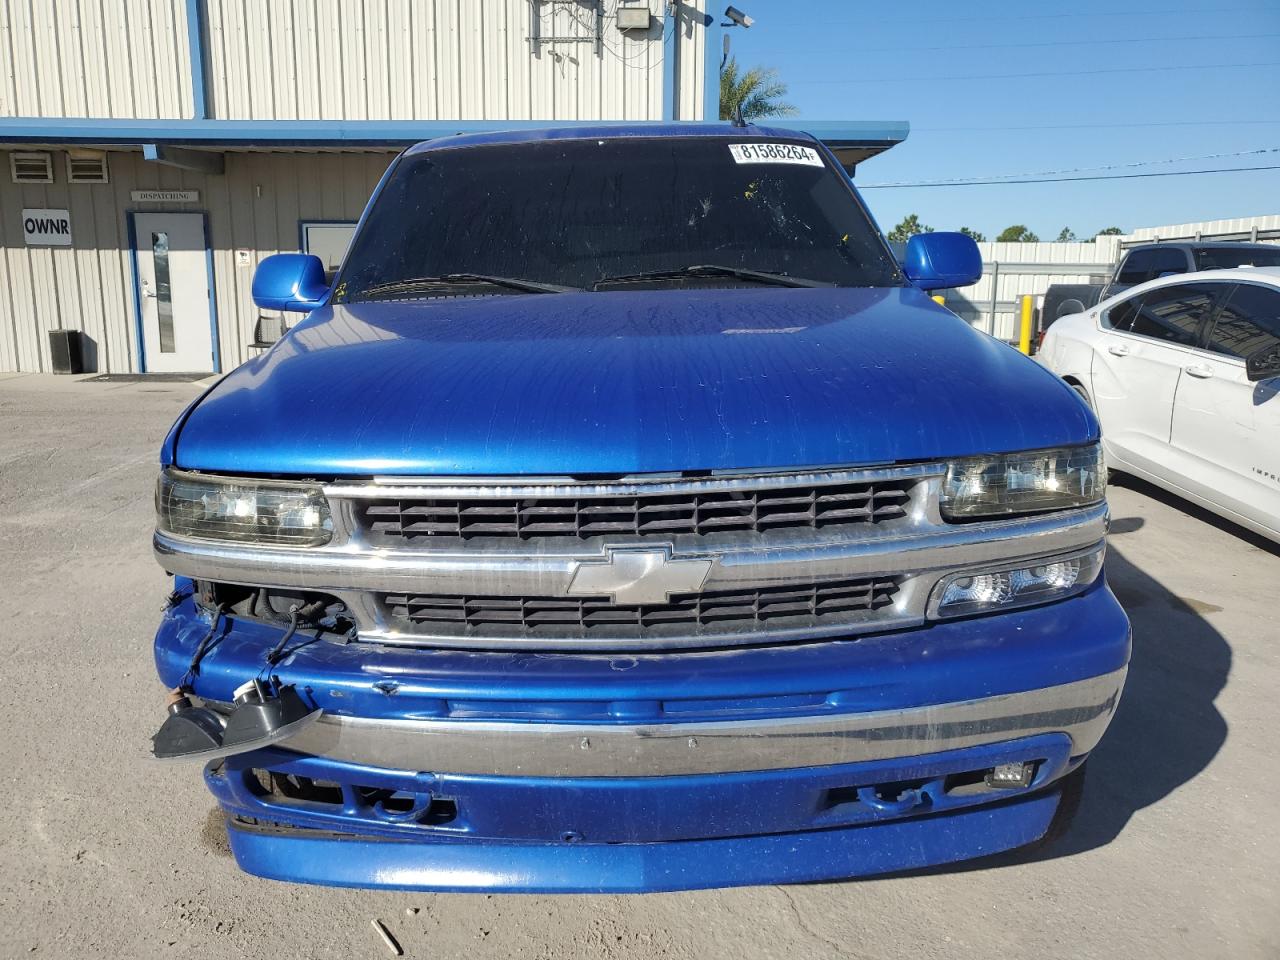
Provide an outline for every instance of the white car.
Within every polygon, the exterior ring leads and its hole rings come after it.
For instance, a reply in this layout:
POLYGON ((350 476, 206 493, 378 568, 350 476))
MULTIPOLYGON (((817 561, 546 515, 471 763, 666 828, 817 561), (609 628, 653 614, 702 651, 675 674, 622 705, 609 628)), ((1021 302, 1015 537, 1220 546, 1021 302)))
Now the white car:
POLYGON ((1066 381, 1098 413, 1108 466, 1145 479, 1280 543, 1280 268, 1239 268, 1168 276, 1132 287, 1084 312, 1060 318, 1048 329, 1037 358, 1066 381))

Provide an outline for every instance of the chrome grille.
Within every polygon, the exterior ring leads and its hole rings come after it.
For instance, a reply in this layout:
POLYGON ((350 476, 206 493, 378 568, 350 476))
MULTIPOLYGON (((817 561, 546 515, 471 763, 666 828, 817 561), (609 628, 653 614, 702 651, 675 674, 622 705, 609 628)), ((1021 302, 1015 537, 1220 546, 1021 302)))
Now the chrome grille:
POLYGON ((544 636, 612 639, 660 636, 667 632, 710 636, 773 629, 853 623, 892 605, 900 585, 900 578, 847 579, 676 595, 660 604, 615 604, 608 597, 473 596, 394 593, 381 596, 385 614, 392 628, 410 633, 481 638, 518 636, 534 638, 544 636))
POLYGON ((598 536, 663 537, 725 533, 763 533, 774 530, 815 529, 852 524, 876 524, 905 517, 914 480, 886 480, 750 490, 734 489, 647 494, 541 498, 384 498, 361 501, 355 512, 368 540, 377 545, 443 540, 465 541, 477 538, 506 538, 526 541, 543 538, 587 539, 598 536))

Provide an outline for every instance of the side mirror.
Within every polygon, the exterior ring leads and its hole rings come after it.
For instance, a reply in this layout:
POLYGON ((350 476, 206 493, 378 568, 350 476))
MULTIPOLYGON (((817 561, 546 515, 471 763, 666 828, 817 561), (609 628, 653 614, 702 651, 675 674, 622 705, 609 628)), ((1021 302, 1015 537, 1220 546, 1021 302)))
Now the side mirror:
POLYGON ((1082 301, 1075 299, 1067 299, 1060 303, 1056 312, 1055 320, 1066 316, 1085 312, 1086 308, 1082 301))
POLYGON ((1280 344, 1272 344, 1253 353, 1246 358, 1246 372, 1247 378, 1251 383, 1280 376, 1280 344))
POLYGON ((902 267, 908 279, 917 287, 925 291, 961 287, 975 284, 982 277, 982 262, 980 253, 974 240, 965 234, 956 232, 937 232, 916 235, 909 238, 902 267))
POLYGON ((256 269, 252 285, 252 297, 257 306, 264 309, 304 312, 308 312, 322 305, 328 294, 323 262, 316 256, 301 254, 278 254, 267 257, 256 269))

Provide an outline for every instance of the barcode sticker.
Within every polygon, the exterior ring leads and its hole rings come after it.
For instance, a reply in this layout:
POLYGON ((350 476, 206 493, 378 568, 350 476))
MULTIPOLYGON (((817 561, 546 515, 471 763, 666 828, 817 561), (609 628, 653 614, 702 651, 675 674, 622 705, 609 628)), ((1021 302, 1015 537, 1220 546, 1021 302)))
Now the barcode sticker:
POLYGON ((783 163, 816 166, 823 167, 823 161, 815 149, 791 143, 753 143, 729 144, 729 149, 736 163, 783 163))

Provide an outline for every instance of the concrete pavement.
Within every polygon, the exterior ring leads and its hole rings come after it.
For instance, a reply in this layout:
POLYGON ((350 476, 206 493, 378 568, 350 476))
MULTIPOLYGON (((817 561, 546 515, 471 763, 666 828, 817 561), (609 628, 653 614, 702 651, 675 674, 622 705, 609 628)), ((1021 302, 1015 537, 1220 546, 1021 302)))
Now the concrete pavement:
POLYGON ((149 646, 167 583, 149 552, 157 448, 170 422, 201 389, 198 384, 91 384, 67 378, 0 375, 0 779, 7 799, 0 812, 0 957, 390 957, 368 921, 381 918, 411 957, 827 958, 1024 956, 1122 958, 1218 957, 1271 958, 1280 955, 1280 773, 1275 742, 1280 716, 1280 550, 1142 485, 1115 486, 1109 578, 1135 623, 1135 649, 1128 687, 1112 729, 1093 757, 1081 814, 1063 842, 1032 860, 1007 859, 910 876, 845 883, 625 897, 424 895, 308 888, 250 878, 235 869, 196 765, 161 765, 148 759, 149 737, 162 717, 163 690, 154 675, 149 646))

